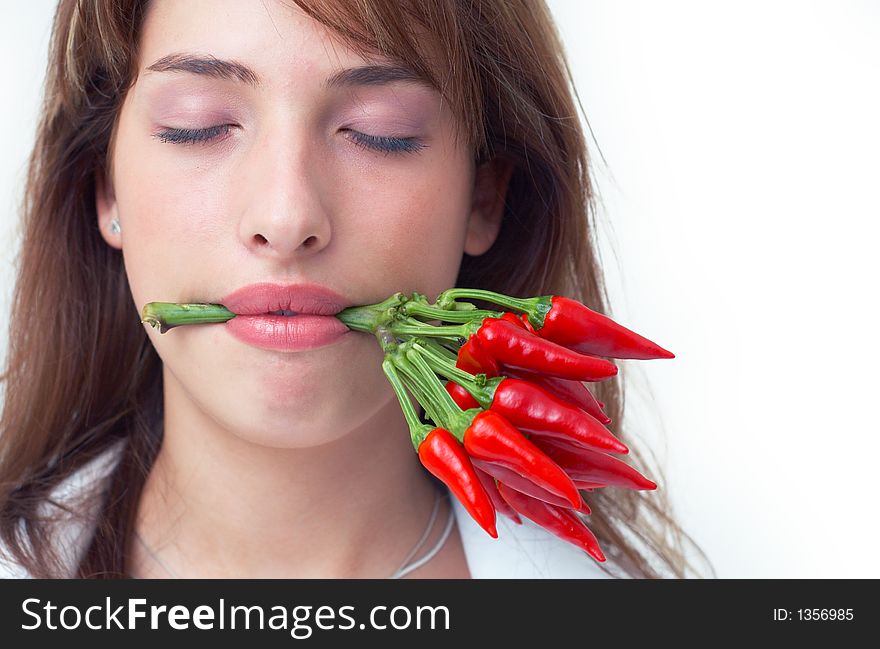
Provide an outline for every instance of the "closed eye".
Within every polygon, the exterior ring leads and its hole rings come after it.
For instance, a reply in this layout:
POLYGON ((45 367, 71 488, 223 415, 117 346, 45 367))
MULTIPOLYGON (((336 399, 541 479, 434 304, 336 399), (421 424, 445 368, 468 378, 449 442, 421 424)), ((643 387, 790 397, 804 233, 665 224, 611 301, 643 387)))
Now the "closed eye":
POLYGON ((177 144, 193 144, 206 142, 217 139, 222 135, 228 134, 233 125, 231 124, 224 124, 201 129, 169 128, 164 129, 153 136, 163 142, 177 144))
MULTIPOLYGON (((369 150, 381 152, 386 154, 396 154, 417 153, 429 146, 415 137, 400 138, 396 137, 375 136, 348 129, 344 131, 349 134, 348 139, 358 146, 369 150)), ((183 145, 190 145, 210 142, 228 134, 234 125, 230 124, 224 124, 201 129, 166 128, 153 135, 162 142, 183 145)))
POLYGON ((383 152, 387 154, 392 153, 418 153, 429 145, 419 141, 416 137, 403 138, 374 136, 351 130, 346 131, 351 134, 350 139, 357 145, 366 149, 383 152))

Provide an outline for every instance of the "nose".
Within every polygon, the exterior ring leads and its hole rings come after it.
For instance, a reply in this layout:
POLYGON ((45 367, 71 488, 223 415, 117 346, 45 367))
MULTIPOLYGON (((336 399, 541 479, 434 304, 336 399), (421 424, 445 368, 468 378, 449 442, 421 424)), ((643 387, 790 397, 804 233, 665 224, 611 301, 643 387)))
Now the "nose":
POLYGON ((242 163, 241 185, 239 196, 243 206, 240 224, 240 236, 245 245, 255 254, 281 262, 315 254, 330 242, 331 225, 323 199, 329 198, 322 189, 321 184, 326 177, 322 170, 317 144, 309 139, 303 128, 295 127, 272 129, 256 141, 242 163))

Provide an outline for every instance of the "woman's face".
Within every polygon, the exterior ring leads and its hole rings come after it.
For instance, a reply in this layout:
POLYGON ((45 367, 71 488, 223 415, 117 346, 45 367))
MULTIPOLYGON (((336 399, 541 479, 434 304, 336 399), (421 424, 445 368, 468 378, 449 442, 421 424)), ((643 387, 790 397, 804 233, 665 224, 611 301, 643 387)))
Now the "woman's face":
MULTIPOLYGON (((121 249, 137 313, 148 301, 217 303, 234 290, 253 283, 314 283, 337 291, 349 305, 378 302, 396 291, 426 293, 430 298, 455 283, 463 252, 476 256, 489 249, 497 236, 499 211, 490 208, 498 180, 475 170, 470 150, 453 144, 454 118, 436 90, 414 82, 326 85, 325 81, 340 70, 388 61, 363 59, 298 9, 280 2, 229 0, 152 1, 141 35, 138 77, 121 108, 113 148, 112 183, 98 182, 98 223, 107 244, 121 249), (378 138, 406 138, 412 151, 392 152, 365 149, 359 133, 378 138), (229 66, 185 61, 186 56, 236 62, 251 70, 222 74, 229 66), (114 216, 121 222, 121 235, 111 234, 109 223, 114 216), (188 134, 200 141, 179 141, 188 134)), ((178 327, 165 334, 144 325, 165 366, 166 398, 185 401, 201 416, 244 440, 275 447, 303 447, 331 441, 358 427, 394 397, 381 371, 382 352, 372 336, 352 332, 323 347, 290 352, 254 348, 231 335, 224 324, 178 327)))

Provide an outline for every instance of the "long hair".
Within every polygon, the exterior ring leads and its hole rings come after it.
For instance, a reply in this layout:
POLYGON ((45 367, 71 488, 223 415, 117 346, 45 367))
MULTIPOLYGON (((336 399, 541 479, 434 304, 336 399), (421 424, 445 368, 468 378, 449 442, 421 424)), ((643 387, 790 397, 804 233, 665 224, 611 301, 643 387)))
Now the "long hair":
MULTIPOLYGON (((59 520, 93 515, 97 523, 72 576, 88 578, 125 578, 138 502, 163 438, 162 364, 142 325, 127 282, 121 253, 105 244, 97 228, 95 198, 97 173, 109 174, 113 132, 125 95, 136 80, 138 41, 149 0, 60 0, 53 22, 43 103, 27 175, 5 372, 5 405, 0 424, 0 537, 14 559, 36 577, 55 578, 70 574, 51 540, 59 520), (116 444, 121 447, 119 463, 109 469, 101 487, 76 506, 45 507, 56 486, 116 444)), ((563 294, 611 316, 596 240, 595 199, 589 158, 568 62, 549 11, 541 0, 410 0, 293 0, 302 10, 367 58, 377 54, 405 62, 436 87, 457 118, 456 137, 467 143, 477 164, 498 157, 514 164, 500 231, 494 246, 479 258, 464 255, 456 285, 482 288, 518 296, 563 294), (432 43, 445 55, 441 61, 429 49, 432 43)), ((705 556, 673 519, 659 467, 649 463, 623 429, 625 371, 592 386, 612 420, 611 431, 632 449, 627 459, 661 485, 649 492, 610 488, 592 492, 589 524, 609 557, 603 569, 634 577, 687 577, 693 569, 685 541, 705 556)))

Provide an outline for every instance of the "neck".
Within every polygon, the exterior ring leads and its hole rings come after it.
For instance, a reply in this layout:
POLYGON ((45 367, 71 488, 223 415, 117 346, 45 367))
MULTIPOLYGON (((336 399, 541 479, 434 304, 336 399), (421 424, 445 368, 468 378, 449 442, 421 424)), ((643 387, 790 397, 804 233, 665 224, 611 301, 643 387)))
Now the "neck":
MULTIPOLYGON (((254 444, 225 431, 187 400, 172 398, 180 392, 167 390, 169 376, 166 371, 166 400, 163 443, 143 492, 136 522, 137 531, 179 576, 189 578, 300 578, 323 577, 380 578, 393 574, 422 535, 430 517, 436 488, 414 454, 404 419, 395 400, 390 400, 359 428, 330 443, 307 448, 275 448, 254 444)), ((442 528, 450 504, 444 499, 435 528, 442 528)), ((440 534, 433 531, 428 543, 440 534)))

